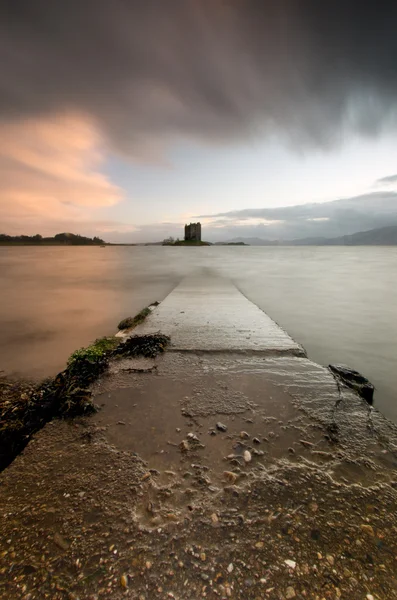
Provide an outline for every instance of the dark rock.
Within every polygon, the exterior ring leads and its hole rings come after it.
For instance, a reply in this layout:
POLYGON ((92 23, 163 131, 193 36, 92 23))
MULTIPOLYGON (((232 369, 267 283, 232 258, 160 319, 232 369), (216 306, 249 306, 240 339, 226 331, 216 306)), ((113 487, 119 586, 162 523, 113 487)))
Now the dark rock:
POLYGON ((364 399, 370 404, 372 405, 373 402, 374 386, 371 382, 358 372, 344 365, 330 365, 329 366, 330 371, 347 386, 353 389, 364 399))
POLYGON ((223 432, 226 432, 227 430, 227 426, 220 422, 218 422, 216 423, 216 427, 219 431, 223 432))

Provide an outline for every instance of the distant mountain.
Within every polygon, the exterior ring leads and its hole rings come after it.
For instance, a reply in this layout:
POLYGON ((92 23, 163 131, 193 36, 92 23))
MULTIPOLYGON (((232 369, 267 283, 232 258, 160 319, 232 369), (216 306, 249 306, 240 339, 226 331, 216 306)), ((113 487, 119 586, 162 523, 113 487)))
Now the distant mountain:
POLYGON ((356 233, 351 235, 346 235, 333 238, 309 238, 292 240, 291 242, 285 242, 285 244, 292 245, 341 245, 345 246, 368 245, 377 245, 381 246, 386 245, 397 245, 397 226, 395 225, 356 233))
POLYGON ((330 245, 341 245, 345 246, 364 245, 397 245, 397 225, 385 227, 355 233, 351 235, 347 235, 331 238, 320 237, 312 238, 306 238, 290 240, 266 240, 259 238, 235 238, 229 242, 243 242, 250 245, 257 246, 291 246, 315 245, 319 246, 330 245))
POLYGON ((332 238, 352 235, 356 233, 397 225, 397 191, 391 191, 383 190, 352 197, 327 202, 268 208, 249 208, 219 213, 211 215, 202 215, 201 218, 206 218, 205 233, 208 239, 221 242, 220 235, 225 240, 245 241, 252 245, 273 245, 277 243, 271 240, 286 240, 332 238))
POLYGON ((245 237, 237 237, 227 241, 218 244, 239 244, 243 243, 247 245, 256 246, 270 246, 279 245, 280 242, 272 240, 266 240, 261 238, 255 237, 243 238, 245 237))

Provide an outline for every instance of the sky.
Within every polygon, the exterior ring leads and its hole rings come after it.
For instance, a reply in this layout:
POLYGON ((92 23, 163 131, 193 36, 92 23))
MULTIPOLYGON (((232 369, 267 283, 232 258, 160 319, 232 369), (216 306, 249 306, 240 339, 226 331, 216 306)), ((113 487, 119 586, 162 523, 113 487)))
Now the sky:
POLYGON ((258 236, 271 239, 312 235, 336 235, 397 221, 397 6, 395 2, 359 3, 355 0, 320 2, 316 0, 117 0, 18 0, 5 0, 0 6, 0 233, 49 235, 66 230, 118 242, 157 241, 169 236, 183 236, 183 223, 201 219, 205 239, 218 241, 241 236, 258 236), (287 209, 299 205, 307 209, 287 209))

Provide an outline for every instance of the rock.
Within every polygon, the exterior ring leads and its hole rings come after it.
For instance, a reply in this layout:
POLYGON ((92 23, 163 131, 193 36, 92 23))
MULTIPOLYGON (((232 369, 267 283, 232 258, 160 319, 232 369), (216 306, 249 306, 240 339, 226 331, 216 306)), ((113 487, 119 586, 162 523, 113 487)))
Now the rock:
POLYGON ((260 541, 255 544, 255 548, 260 549, 264 547, 264 542, 260 541))
POLYGON ((243 454, 244 461, 247 463, 251 462, 252 458, 251 453, 247 450, 245 450, 243 454))
POLYGON ((188 432, 187 437, 190 441, 199 442, 199 438, 193 433, 189 433, 188 432))
POLYGON ((206 560, 206 556, 205 552, 201 552, 203 553, 200 553, 200 560, 203 562, 207 561, 206 560))
POLYGON ((227 426, 220 422, 218 422, 216 423, 216 427, 219 431, 223 432, 226 432, 227 430, 227 426))
POLYGON ((288 559, 287 558, 284 562, 289 568, 294 569, 296 568, 296 562, 292 560, 288 559))
POLYGON ((252 441, 254 442, 252 443, 259 444, 262 442, 258 439, 260 438, 254 437, 252 441))
POLYGON ((229 471, 225 471, 224 474, 223 473, 225 479, 231 483, 235 483, 237 481, 238 475, 233 472, 229 471))
POLYGON ((185 452, 189 450, 189 446, 187 441, 186 440, 182 440, 182 441, 179 445, 181 451, 185 452))
POLYGON ((361 524, 361 530, 371 537, 373 537, 376 535, 372 526, 368 524, 361 524))
POLYGON ((219 519, 216 513, 213 513, 211 516, 211 520, 213 525, 215 525, 219 523, 219 519))
POLYGON ((54 542, 57 546, 63 550, 68 550, 69 546, 69 544, 59 533, 55 533, 54 536, 54 542))
POLYGON ((296 597, 296 594, 294 589, 292 586, 288 586, 286 590, 285 596, 288 600, 296 597))
POLYGON ((126 588, 127 588, 128 582, 127 577, 126 575, 122 575, 120 579, 120 583, 121 587, 126 588))
POLYGON ((334 562, 334 557, 332 555, 328 554, 327 553, 326 558, 328 563, 332 566, 333 566, 335 561, 334 562))
POLYGON ((233 569, 234 571, 234 567, 233 563, 230 563, 227 568, 228 573, 232 573, 233 569))
POLYGON ((374 387, 371 382, 358 372, 344 365, 331 365, 330 363, 329 368, 335 377, 339 379, 347 386, 354 390, 372 406, 373 401, 374 387))
POLYGON ((240 438, 243 439, 247 439, 251 436, 245 431, 241 431, 240 434, 240 438))

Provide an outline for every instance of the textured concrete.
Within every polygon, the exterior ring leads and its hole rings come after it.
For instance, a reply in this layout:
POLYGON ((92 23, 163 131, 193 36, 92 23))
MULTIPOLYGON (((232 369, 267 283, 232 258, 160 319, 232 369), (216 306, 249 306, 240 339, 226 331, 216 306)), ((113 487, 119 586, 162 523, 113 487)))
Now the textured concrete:
POLYGON ((186 277, 166 298, 147 320, 144 324, 135 329, 133 333, 142 334, 160 331, 171 336, 171 349, 183 351, 219 351, 258 352, 268 354, 284 354, 296 356, 306 356, 303 348, 298 344, 268 316, 241 293, 232 282, 226 279, 203 276, 186 277))

